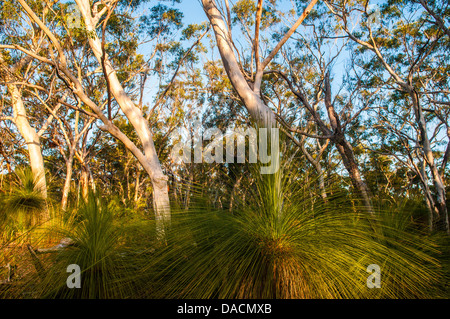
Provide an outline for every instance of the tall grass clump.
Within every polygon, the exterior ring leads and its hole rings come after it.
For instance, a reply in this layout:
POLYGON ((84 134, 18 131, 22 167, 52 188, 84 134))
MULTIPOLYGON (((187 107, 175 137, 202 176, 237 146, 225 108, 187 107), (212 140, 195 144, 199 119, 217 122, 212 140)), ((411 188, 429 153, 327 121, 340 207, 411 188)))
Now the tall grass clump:
POLYGON ((32 227, 39 224, 40 220, 40 214, 47 209, 47 202, 43 192, 42 186, 39 180, 39 176, 35 176, 29 167, 17 168, 15 172, 16 178, 9 183, 8 187, 4 189, 0 197, 0 226, 3 241, 8 241, 20 235, 28 230, 32 227))
POLYGON ((26 279, 17 296, 33 291, 33 296, 43 298, 248 298, 252 299, 289 298, 434 298, 445 297, 447 275, 439 260, 443 240, 439 246, 414 224, 408 211, 397 208, 385 207, 372 216, 365 209, 354 205, 357 201, 343 188, 329 189, 326 201, 316 192, 311 191, 315 182, 304 168, 291 162, 283 164, 276 174, 261 175, 258 166, 254 167, 245 195, 236 201, 231 209, 219 209, 200 193, 191 199, 190 207, 172 211, 172 221, 163 238, 156 237, 155 222, 118 205, 117 201, 107 201, 98 194, 91 194, 85 203, 73 209, 72 215, 61 219, 61 229, 52 228, 51 233, 62 238, 71 238, 73 245, 46 255, 38 255, 43 266, 26 279), (81 270, 81 288, 67 288, 67 266, 77 264, 81 270), (381 272, 381 288, 369 288, 367 284, 369 275, 368 265, 379 265, 381 272))
POLYGON ((46 261, 47 266, 41 273, 37 272, 34 277, 26 279, 29 283, 23 286, 23 291, 33 290, 36 297, 43 298, 80 298, 84 299, 127 298, 134 295, 133 278, 138 270, 136 266, 135 259, 138 254, 135 249, 131 249, 127 243, 124 233, 128 229, 120 224, 115 222, 116 212, 113 211, 114 205, 109 205, 100 195, 91 193, 87 201, 74 210, 75 215, 65 219, 67 223, 59 229, 52 229, 52 234, 59 234, 60 238, 70 238, 73 244, 56 252, 47 254, 46 261), (67 272, 67 267, 73 264, 79 266, 81 271, 80 278, 81 283, 80 288, 68 288, 67 281, 71 272, 67 272))
POLYGON ((237 204, 231 213, 212 208, 200 199, 186 212, 174 213, 172 226, 167 238, 167 246, 157 251, 142 272, 150 284, 147 288, 148 297, 161 298, 425 298, 430 296, 436 283, 440 278, 439 263, 432 255, 437 252, 435 245, 422 234, 410 233, 400 226, 405 220, 388 224, 383 218, 391 219, 383 212, 377 212, 377 216, 371 216, 362 208, 358 209, 350 205, 347 197, 330 196, 326 202, 310 194, 309 189, 314 181, 306 182, 298 168, 290 163, 284 165, 276 174, 261 175, 257 169, 253 174, 254 186, 247 190, 246 200, 237 204), (366 267, 375 263, 381 267, 381 288, 368 289, 367 282, 369 274, 366 267))

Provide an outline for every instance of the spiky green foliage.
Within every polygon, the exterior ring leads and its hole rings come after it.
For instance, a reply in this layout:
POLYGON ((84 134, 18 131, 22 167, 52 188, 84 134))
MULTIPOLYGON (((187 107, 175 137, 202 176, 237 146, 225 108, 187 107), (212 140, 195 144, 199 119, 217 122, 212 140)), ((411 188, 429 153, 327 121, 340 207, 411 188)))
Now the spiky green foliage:
POLYGON ((285 164, 282 171, 272 175, 261 175, 255 170, 252 187, 247 190, 246 201, 237 202, 232 212, 215 209, 200 195, 193 199, 189 210, 174 211, 171 225, 167 230, 165 240, 155 242, 155 223, 127 213, 115 202, 106 203, 97 196, 90 196, 89 201, 76 211, 76 215, 69 218, 60 236, 73 238, 76 245, 46 258, 40 257, 46 268, 44 275, 31 277, 21 291, 33 291, 37 297, 54 298, 314 298, 421 298, 442 297, 446 278, 437 259, 440 250, 428 237, 421 234, 409 223, 408 212, 399 213, 392 210, 379 211, 377 217, 369 217, 368 213, 348 204, 348 198, 333 191, 335 197, 330 196, 326 202, 309 191, 312 181, 305 182, 298 168, 285 164), (65 270, 69 264, 78 264, 82 270, 81 288, 67 289, 66 282, 69 275, 65 270), (367 284, 367 266, 377 264, 381 269, 381 288, 368 289, 367 284))
POLYGON ((331 206, 310 197, 308 192, 309 184, 296 174, 285 174, 296 170, 285 166, 285 171, 266 176, 255 175, 255 188, 250 191, 249 201, 239 204, 232 214, 200 205, 186 213, 175 214, 174 223, 165 248, 157 251, 143 272, 150 275, 147 281, 152 283, 149 296, 161 298, 366 298, 380 297, 389 298, 415 298, 427 297, 439 278, 438 263, 431 255, 434 250, 433 244, 425 238, 413 235, 384 223, 382 218, 368 218, 366 213, 353 213, 353 208, 341 202, 342 211, 335 211, 336 203, 331 206), (367 284, 367 267, 372 264, 379 264, 382 274, 382 289, 368 289, 367 284))
POLYGON ((39 222, 39 216, 43 211, 47 209, 47 202, 42 190, 42 186, 40 182, 40 177, 34 175, 29 167, 17 168, 15 173, 17 177, 4 192, 0 198, 0 223, 3 227, 3 235, 9 234, 11 236, 18 231, 23 231, 39 222))
POLYGON ((134 260, 138 254, 135 249, 131 249, 127 245, 128 241, 124 233, 130 234, 130 229, 125 226, 123 230, 115 221, 116 213, 113 206, 109 205, 98 195, 91 194, 87 202, 79 207, 75 216, 65 219, 70 225, 64 225, 64 229, 59 230, 60 238, 69 237, 75 244, 46 257, 47 267, 44 274, 37 273, 34 277, 28 279, 28 284, 24 285, 22 291, 33 289, 37 297, 50 298, 122 298, 129 297, 133 292, 133 275, 137 270, 134 260), (81 288, 67 288, 67 278, 71 273, 67 273, 67 267, 72 264, 78 265, 81 270, 81 288))

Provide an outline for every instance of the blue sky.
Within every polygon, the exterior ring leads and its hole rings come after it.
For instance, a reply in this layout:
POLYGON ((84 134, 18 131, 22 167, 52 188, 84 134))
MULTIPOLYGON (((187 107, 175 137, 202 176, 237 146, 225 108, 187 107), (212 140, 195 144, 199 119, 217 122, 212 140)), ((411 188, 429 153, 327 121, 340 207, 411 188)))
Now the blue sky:
POLYGON ((183 0, 181 3, 176 6, 184 13, 184 22, 185 24, 200 23, 207 20, 206 16, 201 5, 201 4, 200 0, 183 0))

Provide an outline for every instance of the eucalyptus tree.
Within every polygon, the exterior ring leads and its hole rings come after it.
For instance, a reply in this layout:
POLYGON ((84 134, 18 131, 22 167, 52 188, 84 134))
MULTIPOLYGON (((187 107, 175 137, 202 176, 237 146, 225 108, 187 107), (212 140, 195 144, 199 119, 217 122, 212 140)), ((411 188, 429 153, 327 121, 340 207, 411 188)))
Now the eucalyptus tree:
MULTIPOLYGON (((24 140, 27 145, 29 164, 42 192, 44 198, 47 198, 47 186, 42 145, 42 139, 54 117, 51 113, 39 109, 40 98, 37 94, 38 99, 29 92, 28 81, 35 90, 43 84, 38 82, 40 78, 50 78, 45 68, 35 63, 31 57, 12 51, 0 51, 0 67, 1 85, 7 89, 8 94, 3 97, 3 115, 2 120, 10 120, 17 128, 17 132, 24 140)), ((3 31, 1 37, 1 43, 4 48, 10 48, 25 41, 30 41, 38 52, 45 46, 42 34, 32 27, 25 32, 29 25, 23 20, 12 2, 1 2, 2 22, 1 27, 3 31)), ((54 102, 51 107, 53 114, 61 107, 61 103, 54 102)), ((48 210, 43 210, 40 219, 45 220, 49 218, 48 210)), ((46 86, 51 92, 54 88, 52 82, 46 86)))
MULTIPOLYGON (((450 40, 444 21, 448 20, 449 14, 448 5, 443 1, 384 1, 377 10, 367 1, 357 1, 351 5, 346 1, 323 1, 336 19, 340 35, 346 37, 354 43, 354 49, 358 54, 358 65, 372 74, 367 80, 373 89, 382 88, 383 102, 390 116, 383 117, 383 121, 407 146, 410 164, 415 167, 415 171, 419 175, 427 203, 430 209, 430 229, 435 224, 449 232, 449 227, 444 174, 447 150, 439 151, 439 140, 442 139, 441 128, 447 129, 448 110, 444 107, 448 100, 448 47, 450 40), (431 181, 434 189, 433 192, 428 185, 428 177, 431 181), (361 22, 353 25, 358 17, 361 22), (404 113, 400 116, 400 106, 404 113)), ((448 139, 448 132, 443 137, 448 139)))
MULTIPOLYGON (((293 61, 288 62, 290 76, 279 70, 270 71, 276 74, 287 83, 290 90, 307 112, 307 116, 293 119, 289 125, 283 118, 279 120, 287 130, 293 134, 299 135, 301 139, 310 138, 323 141, 318 148, 318 155, 322 155, 329 142, 336 148, 354 188, 359 194, 369 212, 373 214, 372 204, 370 191, 362 176, 360 166, 356 157, 354 143, 350 143, 352 137, 358 143, 359 137, 357 133, 358 117, 367 108, 357 102, 354 95, 358 89, 358 85, 346 92, 337 92, 333 97, 330 70, 333 60, 327 62, 322 56, 317 58, 318 63, 313 62, 315 59, 302 65, 293 61), (308 73, 308 69, 316 74, 311 79, 302 78, 302 74, 308 73), (310 130, 311 125, 315 128, 315 132, 310 130)), ((305 154, 319 173, 321 171, 320 158, 314 160, 301 143, 297 141, 296 143, 301 146, 305 154)), ((313 57, 315 53, 310 53, 313 57)))
MULTIPOLYGON (((260 48, 260 31, 264 8, 263 5, 263 0, 258 0, 255 12, 255 18, 251 20, 254 27, 254 33, 249 34, 250 39, 251 55, 254 59, 255 63, 255 68, 250 77, 237 57, 238 55, 235 50, 236 46, 232 34, 232 30, 231 11, 228 0, 225 0, 221 7, 225 9, 221 11, 215 0, 202 0, 203 8, 213 28, 218 49, 226 72, 230 81, 246 108, 250 115, 255 121, 267 126, 274 126, 276 122, 275 116, 273 112, 261 98, 261 85, 264 72, 281 48, 303 21, 318 0, 313 0, 301 15, 263 60, 260 48)), ((252 3, 252 1, 241 0, 235 6, 252 3)), ((245 8, 248 12, 252 12, 252 6, 245 8)))
MULTIPOLYGON (((41 136, 53 118, 51 116, 42 123, 42 127, 39 131, 32 126, 22 94, 22 86, 20 83, 25 77, 33 77, 36 69, 30 64, 30 59, 22 58, 12 55, 2 53, 0 56, 0 69, 1 85, 6 87, 8 91, 9 99, 3 99, 4 103, 8 103, 12 111, 8 113, 12 116, 4 113, 2 119, 12 121, 27 145, 29 157, 29 162, 33 173, 39 180, 42 187, 44 197, 47 198, 47 192, 44 163, 40 141, 41 136)), ((2 28, 5 32, 2 36, 2 42, 6 42, 13 25, 3 20, 2 28)), ((2 3, 2 16, 11 12, 7 5, 2 3)), ((3 104, 2 110, 8 112, 3 104)), ((11 37, 20 37, 17 33, 11 37)), ((16 21, 19 25, 21 23, 16 21)))
POLYGON ((156 218, 161 229, 162 222, 170 220, 170 206, 167 185, 167 178, 163 172, 154 143, 154 136, 143 109, 133 101, 134 96, 126 87, 132 87, 134 78, 126 78, 137 69, 142 69, 151 62, 155 65, 161 64, 161 59, 155 57, 162 47, 170 42, 172 31, 181 28, 182 14, 178 11, 159 4, 152 8, 149 15, 136 20, 134 10, 143 2, 137 1, 98 1, 94 3, 87 1, 77 1, 75 6, 68 8, 66 4, 56 2, 28 3, 22 0, 18 1, 30 25, 36 26, 45 37, 48 54, 39 54, 31 45, 27 47, 18 45, 1 45, 0 48, 19 51, 54 69, 59 79, 71 92, 78 109, 90 116, 100 120, 103 124, 100 128, 120 140, 136 158, 150 177, 153 187, 153 200, 156 218), (114 124, 112 109, 116 104, 121 112, 132 125, 138 137, 136 144, 114 124), (137 54, 140 34, 138 28, 147 32, 149 36, 145 41, 152 44, 153 51, 148 61, 144 61, 141 55, 137 54), (86 54, 97 61, 97 67, 84 69, 77 64, 77 59, 82 59, 86 54), (100 73, 107 90, 96 90, 91 79, 98 79, 100 73), (68 15, 72 9, 78 9, 80 16, 75 16, 76 24, 72 23, 73 15, 68 15), (76 55, 70 54, 70 44, 77 46, 76 55), (122 68, 125 63, 131 67, 132 72, 128 72, 122 68))
MULTIPOLYGON (((286 124, 286 120, 275 114, 269 106, 271 102, 264 98, 264 76, 268 74, 276 74, 286 81, 291 93, 295 95, 308 112, 321 134, 311 134, 296 128, 288 127, 288 131, 293 131, 305 136, 327 140, 332 140, 343 160, 344 165, 350 176, 353 186, 362 198, 369 212, 373 213, 370 193, 360 173, 353 149, 345 136, 346 120, 341 119, 336 111, 335 103, 338 98, 333 98, 329 68, 337 57, 333 57, 328 61, 323 60, 321 48, 310 49, 306 54, 316 55, 317 62, 317 76, 313 85, 316 93, 315 101, 311 102, 301 87, 297 86, 303 79, 305 70, 294 70, 299 64, 289 58, 277 63, 272 60, 278 56, 283 54, 284 48, 288 46, 301 23, 306 19, 318 1, 311 1, 292 25, 279 17, 268 23, 275 16, 283 16, 277 8, 276 3, 272 3, 265 8, 263 0, 255 2, 241 0, 234 7, 230 8, 227 0, 222 6, 218 6, 214 0, 203 0, 203 6, 215 32, 217 44, 225 69, 232 84, 250 114, 256 121, 274 124, 277 118, 282 124, 286 124), (232 12, 237 17, 233 20, 241 23, 243 33, 251 49, 246 52, 238 50, 232 35, 232 12), (325 123, 320 117, 315 104, 323 102, 329 118, 329 123, 325 123), (279 26, 281 22, 288 26, 287 31, 276 32, 272 39, 267 34, 273 25, 279 26), (246 53, 251 56, 251 63, 240 63, 246 53), (283 73, 285 71, 295 73, 298 80, 291 79, 283 73), (262 46, 269 47, 275 38, 274 48, 265 52, 260 48, 262 46), (260 34, 262 30, 266 30, 265 37, 260 34), (250 26, 254 26, 254 34, 250 30, 250 26), (262 59, 264 52, 267 56, 262 59)), ((321 172, 320 164, 309 155, 310 162, 321 172)), ((307 48, 308 43, 304 40, 296 49, 307 48)), ((319 153, 323 153, 326 147, 327 141, 318 148, 319 153)), ((319 17, 316 10, 313 17, 319 17)), ((355 111, 353 115, 357 116, 360 112, 355 111)), ((324 40, 316 38, 316 43, 324 40)), ((351 104, 352 98, 345 107, 351 104)), ((300 148, 302 143, 297 142, 300 148)), ((350 116, 349 120, 355 119, 350 116)))
MULTIPOLYGON (((53 115, 59 125, 55 125, 53 132, 59 131, 63 138, 58 138, 57 134, 53 134, 52 139, 64 159, 66 168, 66 173, 64 186, 62 191, 61 206, 62 210, 66 211, 68 203, 68 199, 72 181, 74 161, 75 158, 79 159, 85 171, 84 174, 87 174, 86 167, 88 165, 85 160, 85 156, 83 157, 79 155, 79 143, 82 141, 86 141, 92 127, 92 123, 97 119, 94 117, 83 117, 79 111, 75 111, 73 115, 61 112, 58 114, 54 112, 46 105, 45 101, 41 102, 53 115), (71 117, 74 120, 70 121, 71 117)), ((87 197, 87 192, 84 188, 84 196, 87 197)), ((86 186, 86 177, 84 176, 84 182, 86 186)))
POLYGON ((2 84, 6 85, 10 97, 9 102, 12 109, 12 116, 3 118, 12 121, 27 145, 29 157, 29 161, 33 174, 39 179, 44 197, 47 198, 47 188, 46 183, 44 161, 40 142, 41 136, 47 127, 52 118, 50 116, 49 121, 45 122, 42 128, 38 132, 30 123, 29 117, 22 95, 22 88, 15 83, 17 79, 17 75, 25 62, 23 60, 18 62, 9 68, 4 58, 0 55, 2 84))

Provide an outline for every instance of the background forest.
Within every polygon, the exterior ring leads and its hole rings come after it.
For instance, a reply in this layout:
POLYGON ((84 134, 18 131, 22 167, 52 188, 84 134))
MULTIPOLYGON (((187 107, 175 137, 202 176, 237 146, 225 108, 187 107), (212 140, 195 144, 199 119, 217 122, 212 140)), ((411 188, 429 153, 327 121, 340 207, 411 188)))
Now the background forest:
MULTIPOLYGON (((0 298, 449 298, 450 256, 449 235, 450 127, 450 4, 444 0, 311 0, 84 0, 68 1, 0 0, 0 298), (238 155, 239 141, 230 154, 221 134, 251 127, 277 132, 279 152, 272 152, 270 164, 259 151, 257 163, 238 155), (70 288, 68 265, 80 266, 80 287, 70 288), (370 285, 372 265, 378 266, 381 276, 370 285), (280 168, 269 174, 261 174, 262 169, 276 162, 280 168), (179 145, 193 158, 180 156, 179 145)), ((250 135, 240 143, 250 152, 252 141, 250 135)), ((274 146, 273 132, 267 137, 274 146)))

